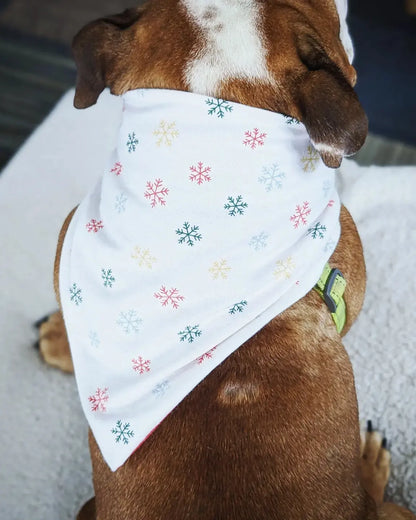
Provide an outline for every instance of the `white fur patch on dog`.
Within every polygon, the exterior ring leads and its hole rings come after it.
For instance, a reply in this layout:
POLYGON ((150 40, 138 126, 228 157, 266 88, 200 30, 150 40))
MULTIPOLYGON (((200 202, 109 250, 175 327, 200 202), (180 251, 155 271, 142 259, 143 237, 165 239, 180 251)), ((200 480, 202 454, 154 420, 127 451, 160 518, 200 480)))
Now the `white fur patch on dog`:
POLYGON ((214 95, 221 82, 231 79, 240 79, 261 82, 269 84, 274 82, 266 66, 266 50, 263 44, 260 26, 260 11, 261 7, 258 2, 251 0, 182 0, 182 3, 191 19, 197 26, 201 34, 201 49, 196 49, 185 71, 187 84, 192 92, 204 94, 214 95))

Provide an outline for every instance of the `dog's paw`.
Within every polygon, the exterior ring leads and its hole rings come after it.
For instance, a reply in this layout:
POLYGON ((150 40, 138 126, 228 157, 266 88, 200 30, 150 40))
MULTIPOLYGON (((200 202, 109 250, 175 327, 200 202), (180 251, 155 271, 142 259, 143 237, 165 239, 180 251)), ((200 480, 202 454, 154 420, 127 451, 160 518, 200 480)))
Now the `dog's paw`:
POLYGON ((74 369, 65 327, 61 312, 56 312, 50 316, 41 320, 35 324, 39 330, 39 341, 37 345, 44 360, 48 364, 58 368, 65 372, 73 373, 74 369))
POLYGON ((363 432, 361 436, 361 480, 365 489, 378 505, 383 504, 384 491, 387 484, 390 473, 390 463, 391 459, 390 454, 387 448, 387 440, 381 436, 379 432, 373 430, 372 422, 368 420, 366 432, 363 432))

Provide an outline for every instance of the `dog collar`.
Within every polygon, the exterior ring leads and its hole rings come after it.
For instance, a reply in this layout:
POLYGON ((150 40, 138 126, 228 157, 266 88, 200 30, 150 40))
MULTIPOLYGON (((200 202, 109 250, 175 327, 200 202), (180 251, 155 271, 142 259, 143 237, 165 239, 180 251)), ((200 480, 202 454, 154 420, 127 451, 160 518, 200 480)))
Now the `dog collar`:
POLYGON ((331 269, 328 263, 325 266, 321 276, 314 288, 325 302, 330 311, 338 333, 341 333, 346 323, 346 305, 343 297, 346 286, 346 281, 342 273, 337 268, 331 269))
POLYGON ((124 109, 116 149, 102 178, 79 206, 72 219, 63 246, 60 269, 61 300, 81 402, 95 438, 110 468, 116 470, 198 383, 251 336, 313 288, 338 241, 340 203, 335 187, 335 172, 325 166, 311 144, 305 126, 280 114, 187 92, 161 90, 138 90, 124 94, 124 109))

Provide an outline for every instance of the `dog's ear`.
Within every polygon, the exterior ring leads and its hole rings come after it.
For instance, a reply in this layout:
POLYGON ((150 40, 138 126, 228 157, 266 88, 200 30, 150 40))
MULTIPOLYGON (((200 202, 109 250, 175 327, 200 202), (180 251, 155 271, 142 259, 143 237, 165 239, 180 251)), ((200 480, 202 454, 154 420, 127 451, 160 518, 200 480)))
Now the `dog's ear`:
POLYGON ((303 35, 298 40, 298 54, 303 63, 308 69, 297 86, 298 104, 303 122, 315 147, 328 167, 335 168, 339 167, 343 157, 356 153, 364 143, 368 130, 368 121, 364 111, 353 88, 340 69, 328 56, 316 39, 308 35, 303 35))
POLYGON ((77 77, 74 104, 75 108, 86 108, 96 103, 100 94, 110 83, 109 73, 114 70, 114 66, 117 60, 120 60, 122 54, 123 32, 131 26, 139 19, 143 9, 139 8, 126 9, 123 13, 96 20, 86 25, 74 38, 72 46, 73 55, 77 66, 77 77))

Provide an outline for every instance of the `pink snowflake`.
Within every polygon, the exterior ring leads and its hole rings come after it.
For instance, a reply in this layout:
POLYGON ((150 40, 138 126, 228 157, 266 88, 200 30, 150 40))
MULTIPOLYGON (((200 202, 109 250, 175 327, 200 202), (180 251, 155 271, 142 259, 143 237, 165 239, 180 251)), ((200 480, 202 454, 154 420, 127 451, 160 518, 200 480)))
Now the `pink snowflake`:
POLYGON ((291 216, 290 219, 294 224, 294 229, 298 228, 300 224, 305 225, 307 224, 307 219, 306 217, 311 213, 311 209, 309 205, 309 202, 304 202, 302 206, 298 205, 296 206, 294 215, 291 216))
POLYGON ((214 347, 195 360, 197 364, 201 364, 207 359, 211 359, 213 356, 213 352, 216 350, 217 346, 214 347))
POLYGON ((109 398, 108 392, 108 388, 104 388, 104 389, 97 388, 97 389, 94 395, 88 397, 89 402, 93 403, 92 404, 91 409, 93 412, 99 411, 100 412, 105 412, 106 410, 105 402, 106 404, 109 398))
POLYGON ((331 199, 328 204, 328 207, 333 207, 335 203, 335 201, 331 199))
POLYGON ((192 181, 196 181, 198 185, 202 184, 205 181, 209 182, 211 179, 210 175, 209 177, 209 172, 211 171, 211 167, 204 167, 202 162, 198 162, 197 166, 191 166, 190 169, 193 173, 188 177, 192 181))
POLYGON ((122 164, 120 162, 116 162, 114 166, 111 170, 111 172, 118 176, 122 173, 122 168, 123 170, 122 164))
POLYGON ((140 374, 151 371, 150 370, 150 365, 151 361, 149 360, 145 360, 140 356, 139 355, 137 359, 132 359, 133 367, 134 370, 140 374))
POLYGON ((154 293, 154 297, 161 302, 162 306, 166 306, 170 303, 175 310, 179 307, 179 302, 183 301, 184 297, 180 295, 176 288, 172 288, 168 291, 165 286, 162 286, 159 293, 154 293))
POLYGON ((263 146, 264 144, 264 140, 268 134, 264 133, 260 133, 260 132, 256 127, 252 132, 248 131, 245 132, 245 139, 243 142, 244 145, 249 146, 253 149, 254 149, 258 146, 263 146))
POLYGON ((163 206, 166 204, 165 198, 168 194, 169 190, 167 187, 163 187, 163 181, 160 179, 156 179, 153 183, 149 181, 146 184, 147 192, 146 190, 144 194, 145 198, 149 199, 151 203, 151 208, 155 207, 158 203, 163 206))
POLYGON ((96 219, 92 219, 91 221, 86 224, 86 229, 87 227, 88 232, 92 232, 96 233, 104 227, 102 221, 97 221, 96 219))

